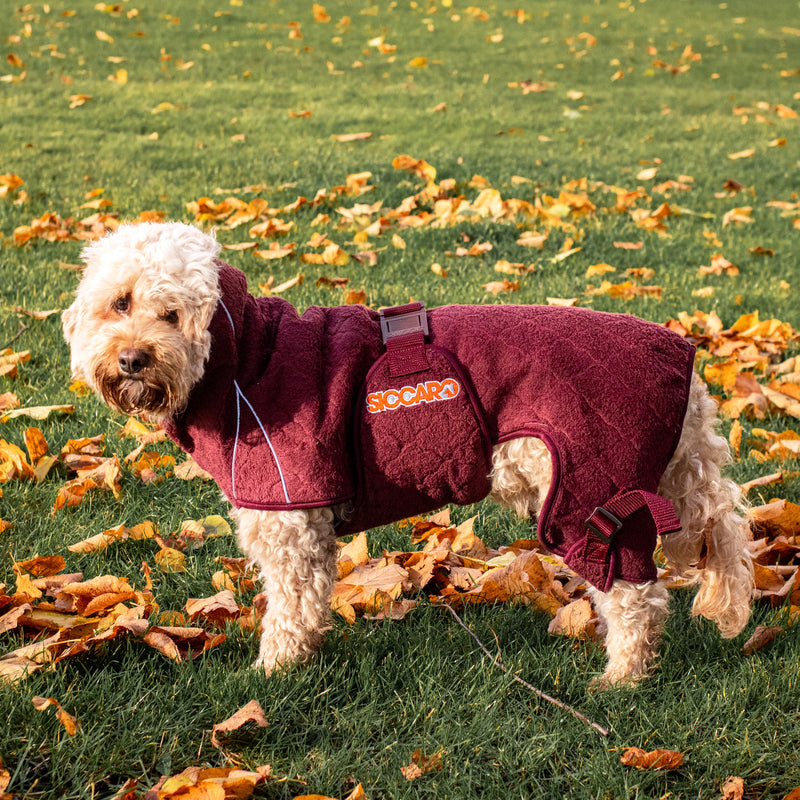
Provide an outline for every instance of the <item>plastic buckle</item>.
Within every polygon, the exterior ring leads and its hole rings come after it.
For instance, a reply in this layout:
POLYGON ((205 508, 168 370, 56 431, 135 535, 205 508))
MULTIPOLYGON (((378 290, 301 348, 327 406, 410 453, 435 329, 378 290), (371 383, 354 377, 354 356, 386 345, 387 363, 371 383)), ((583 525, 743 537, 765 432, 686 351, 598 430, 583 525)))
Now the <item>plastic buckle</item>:
POLYGON ((384 344, 394 337, 412 333, 422 332, 426 337, 429 333, 427 316, 423 303, 410 304, 411 308, 407 311, 399 311, 403 306, 380 310, 380 321, 382 336, 384 344))
POLYGON ((585 522, 586 527, 596 536, 606 544, 610 544, 613 536, 617 534, 623 526, 623 522, 617 517, 606 509, 602 507, 596 507, 590 516, 585 522), (596 514, 606 519, 615 528, 610 534, 606 534, 592 521, 596 514))

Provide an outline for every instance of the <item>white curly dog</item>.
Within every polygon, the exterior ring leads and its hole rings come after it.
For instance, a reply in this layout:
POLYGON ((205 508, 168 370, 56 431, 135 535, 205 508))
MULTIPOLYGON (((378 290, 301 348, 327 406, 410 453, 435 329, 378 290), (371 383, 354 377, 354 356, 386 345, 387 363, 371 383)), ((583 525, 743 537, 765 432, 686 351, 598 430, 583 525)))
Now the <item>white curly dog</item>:
MULTIPOLYGON (((71 349, 73 375, 86 381, 110 407, 129 414, 146 413, 167 423, 183 411, 193 389, 202 381, 212 345, 209 327, 220 304, 220 248, 214 236, 180 223, 151 223, 124 226, 83 250, 86 266, 73 303, 63 314, 63 330, 71 349)), ((679 442, 660 479, 658 494, 672 502, 681 529, 663 537, 661 545, 673 573, 699 585, 692 612, 714 621, 723 637, 737 636, 748 622, 754 574, 746 548, 750 534, 737 485, 721 473, 730 458, 727 441, 716 432, 716 405, 697 376, 693 376, 679 442)), ((338 516, 347 511, 335 505, 284 510, 233 507, 240 547, 259 569, 267 601, 257 661, 268 673, 280 665, 308 659, 319 647, 330 621, 330 600, 336 576, 338 516)), ((617 579, 606 590, 589 589, 596 608, 607 627, 606 646, 608 661, 599 685, 636 681, 652 670, 668 609, 668 593, 663 581, 633 582, 617 579)), ((535 520, 544 503, 554 474, 551 451, 540 438, 528 436, 495 444, 491 453, 490 497, 535 520)))

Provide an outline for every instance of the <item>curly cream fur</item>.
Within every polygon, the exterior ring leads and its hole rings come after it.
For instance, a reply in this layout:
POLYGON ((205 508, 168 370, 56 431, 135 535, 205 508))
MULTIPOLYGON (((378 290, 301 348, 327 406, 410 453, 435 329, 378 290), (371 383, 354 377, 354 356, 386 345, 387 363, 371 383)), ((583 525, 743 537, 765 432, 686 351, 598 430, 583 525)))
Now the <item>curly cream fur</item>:
MULTIPOLYGON (((145 412, 166 419, 184 408, 189 392, 202 376, 211 344, 206 330, 218 303, 218 245, 214 237, 180 223, 121 226, 116 232, 83 251, 87 265, 73 304, 63 315, 64 334, 72 348, 72 372, 87 381, 109 404, 129 413, 145 412), (133 377, 121 367, 126 351, 145 355, 146 365, 133 377)), ((737 486, 721 474, 730 457, 726 441, 715 432, 715 404, 698 378, 694 378, 681 439, 658 490, 674 503, 683 530, 663 537, 662 548, 674 571, 699 585, 693 612, 715 621, 724 637, 737 635, 747 622, 753 585, 752 567, 745 548, 749 532, 737 486)), ((342 509, 273 512, 234 508, 240 547, 258 567, 267 600, 257 664, 269 672, 281 665, 306 660, 319 648, 330 620, 330 600, 336 576, 335 517, 342 509)), ((599 685, 638 680, 652 669, 668 608, 667 590, 661 582, 636 585, 618 580, 608 593, 590 590, 598 611, 606 623, 608 664, 599 685)), ((525 517, 537 518, 552 480, 551 458, 545 443, 533 437, 501 443, 494 449, 490 496, 525 517)))

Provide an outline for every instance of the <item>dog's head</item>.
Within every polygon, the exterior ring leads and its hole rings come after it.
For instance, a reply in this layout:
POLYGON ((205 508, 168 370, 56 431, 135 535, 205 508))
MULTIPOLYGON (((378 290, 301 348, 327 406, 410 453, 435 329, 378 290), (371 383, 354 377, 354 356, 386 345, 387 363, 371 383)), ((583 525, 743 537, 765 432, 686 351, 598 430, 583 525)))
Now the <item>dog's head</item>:
POLYGON ((72 375, 87 382, 110 407, 130 414, 147 413, 159 418, 169 418, 183 409, 191 389, 201 379, 210 348, 208 328, 219 298, 218 280, 219 266, 215 259, 221 249, 214 236, 182 223, 145 223, 125 226, 85 248, 81 256, 87 264, 73 303, 62 315, 64 335, 71 348, 72 375))

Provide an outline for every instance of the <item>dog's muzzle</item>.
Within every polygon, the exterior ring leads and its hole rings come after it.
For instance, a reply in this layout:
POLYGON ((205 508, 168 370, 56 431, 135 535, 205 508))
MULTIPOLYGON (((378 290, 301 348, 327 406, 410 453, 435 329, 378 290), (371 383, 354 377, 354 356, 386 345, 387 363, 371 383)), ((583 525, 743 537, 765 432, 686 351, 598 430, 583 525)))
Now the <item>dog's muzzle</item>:
POLYGON ((171 405, 174 399, 167 380, 155 367, 155 359, 148 351, 138 348, 125 348, 119 352, 115 368, 110 369, 104 365, 98 368, 95 375, 96 383, 105 402, 111 406, 127 414, 137 414, 145 412, 155 414, 171 412, 171 405))

